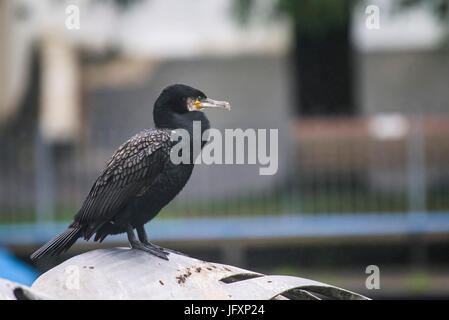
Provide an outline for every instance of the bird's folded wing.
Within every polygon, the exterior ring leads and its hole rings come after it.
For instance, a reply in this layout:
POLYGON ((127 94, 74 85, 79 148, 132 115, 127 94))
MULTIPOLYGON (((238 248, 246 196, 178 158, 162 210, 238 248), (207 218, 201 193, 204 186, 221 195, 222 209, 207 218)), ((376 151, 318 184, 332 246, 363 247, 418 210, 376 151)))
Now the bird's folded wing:
POLYGON ((144 131, 136 135, 123 144, 115 153, 100 176, 97 179, 84 202, 82 207, 75 217, 75 225, 87 227, 85 237, 90 237, 103 223, 108 221, 114 217, 130 200, 136 197, 142 188, 151 184, 163 169, 170 159, 170 151, 172 144, 169 130, 154 129, 144 131))

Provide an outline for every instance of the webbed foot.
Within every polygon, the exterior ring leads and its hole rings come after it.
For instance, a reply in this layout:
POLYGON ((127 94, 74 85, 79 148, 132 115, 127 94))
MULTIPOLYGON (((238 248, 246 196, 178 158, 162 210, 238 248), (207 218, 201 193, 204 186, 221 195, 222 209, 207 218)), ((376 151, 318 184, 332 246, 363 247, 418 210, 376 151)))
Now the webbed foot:
POLYGON ((167 253, 172 253, 188 257, 188 255, 184 253, 180 252, 170 249, 164 248, 160 246, 153 244, 147 241, 142 241, 143 244, 148 245, 161 251, 167 253))
POLYGON ((160 247, 154 245, 150 243, 143 243, 139 241, 132 241, 134 242, 130 242, 132 248, 135 249, 141 250, 160 258, 169 261, 168 256, 169 252, 167 252, 160 247))

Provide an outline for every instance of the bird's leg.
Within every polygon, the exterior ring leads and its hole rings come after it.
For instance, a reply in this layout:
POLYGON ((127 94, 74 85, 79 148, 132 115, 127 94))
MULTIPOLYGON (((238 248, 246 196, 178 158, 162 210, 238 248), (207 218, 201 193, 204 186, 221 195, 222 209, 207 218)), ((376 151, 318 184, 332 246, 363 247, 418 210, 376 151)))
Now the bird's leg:
MULTIPOLYGON (((129 223, 126 228, 127 236, 132 248, 144 251, 154 255, 165 260, 168 260, 168 253, 160 250, 153 245, 149 244, 149 242, 145 243, 136 239, 133 229, 133 228, 129 223)), ((138 228, 139 240, 141 236, 141 235, 138 228)))
POLYGON ((145 229, 143 225, 136 227, 138 237, 141 243, 149 247, 160 251, 167 254, 169 250, 167 248, 167 250, 150 242, 149 242, 145 229))
POLYGON ((149 242, 145 229, 143 225, 136 227, 138 237, 141 243, 148 246, 159 250, 163 252, 165 252, 164 248, 161 247, 153 244, 149 242))
POLYGON ((170 252, 181 255, 187 256, 186 254, 182 253, 169 249, 163 248, 154 244, 150 243, 147 237, 147 235, 143 225, 136 227, 137 232, 140 242, 144 244, 152 247, 166 253, 166 252, 170 252))
POLYGON ((145 230, 143 225, 139 226, 137 226, 136 229, 138 235, 139 241, 145 244, 150 244, 150 241, 149 243, 148 238, 145 230))

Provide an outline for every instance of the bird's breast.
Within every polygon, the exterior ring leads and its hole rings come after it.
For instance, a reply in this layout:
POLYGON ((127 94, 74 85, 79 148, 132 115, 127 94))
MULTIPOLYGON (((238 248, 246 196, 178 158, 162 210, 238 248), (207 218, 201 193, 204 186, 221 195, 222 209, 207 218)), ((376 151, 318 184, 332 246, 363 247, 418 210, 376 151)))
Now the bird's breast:
POLYGON ((143 188, 133 202, 129 208, 132 219, 136 225, 145 223, 154 218, 159 212, 165 206, 183 189, 190 177, 193 169, 193 165, 187 164, 182 164, 176 165, 170 162, 158 176, 152 184, 143 188))

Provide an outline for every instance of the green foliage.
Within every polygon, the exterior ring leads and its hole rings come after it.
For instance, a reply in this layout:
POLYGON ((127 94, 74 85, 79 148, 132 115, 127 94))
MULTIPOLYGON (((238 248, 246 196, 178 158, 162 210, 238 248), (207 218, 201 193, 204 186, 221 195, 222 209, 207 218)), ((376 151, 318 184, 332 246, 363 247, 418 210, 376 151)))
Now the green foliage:
POLYGON ((120 8, 121 9, 126 9, 130 7, 138 2, 141 2, 141 0, 113 0, 116 6, 120 8))
POLYGON ((419 270, 421 271, 416 271, 410 274, 406 279, 406 286, 408 291, 417 292, 426 292, 430 291, 430 288, 432 284, 432 276, 424 270, 419 270))
MULTIPOLYGON (((144 1, 142 0, 92 0, 91 3, 94 4, 108 4, 112 2, 116 9, 120 11, 125 11, 130 8, 134 5, 138 3, 144 1)), ((57 1, 63 2, 66 0, 58 0, 57 1)))
POLYGON ((253 6, 253 0, 236 0, 234 3, 233 10, 234 8, 233 12, 237 19, 241 24, 243 24, 247 23, 253 6))
MULTIPOLYGON (((325 32, 334 28, 338 28, 344 25, 350 17, 352 7, 358 3, 369 3, 365 0, 276 0, 272 10, 272 17, 289 17, 293 22, 297 30, 302 32, 319 34, 325 32)), ((395 0, 393 3, 393 13, 400 13, 417 6, 423 6, 432 12, 438 19, 447 23, 449 22, 449 1, 445 0, 434 0, 430 1, 426 0, 395 0)), ((235 0, 234 10, 237 18, 242 24, 248 21, 257 1, 251 0, 235 0)))
MULTIPOLYGON (((348 20, 354 0, 339 0, 335 1, 323 0, 277 0, 272 9, 272 18, 287 17, 293 21, 297 29, 304 32, 317 34, 325 32, 333 28, 338 28, 344 25, 348 20)), ((249 20, 252 11, 256 3, 254 0, 235 0, 235 12, 237 17, 240 22, 245 23, 249 20)))
MULTIPOLYGON (((180 201, 175 200, 168 204, 161 212, 157 219, 170 219, 192 217, 220 217, 243 216, 270 216, 299 213, 304 214, 354 214, 392 212, 400 214, 408 212, 407 194, 372 192, 365 190, 360 190, 336 188, 332 190, 321 189, 314 192, 309 191, 295 192, 289 189, 279 189, 274 192, 264 192, 247 194, 243 193, 238 195, 203 199, 196 199, 180 201)), ((36 222, 35 208, 31 207, 25 208, 5 207, 0 205, 0 224, 36 222)), ((449 198, 446 193, 442 193, 438 191, 430 192, 426 194, 427 199, 426 208, 430 213, 434 211, 449 211, 449 198)), ((70 221, 78 209, 76 205, 58 204, 55 208, 54 221, 70 221)))
POLYGON ((338 28, 344 25, 349 18, 353 1, 354 0, 340 0, 336 1, 322 0, 302 0, 298 1, 292 0, 278 0, 274 9, 276 15, 281 15, 290 17, 298 28, 304 32, 313 33, 321 33, 333 28, 338 28))

